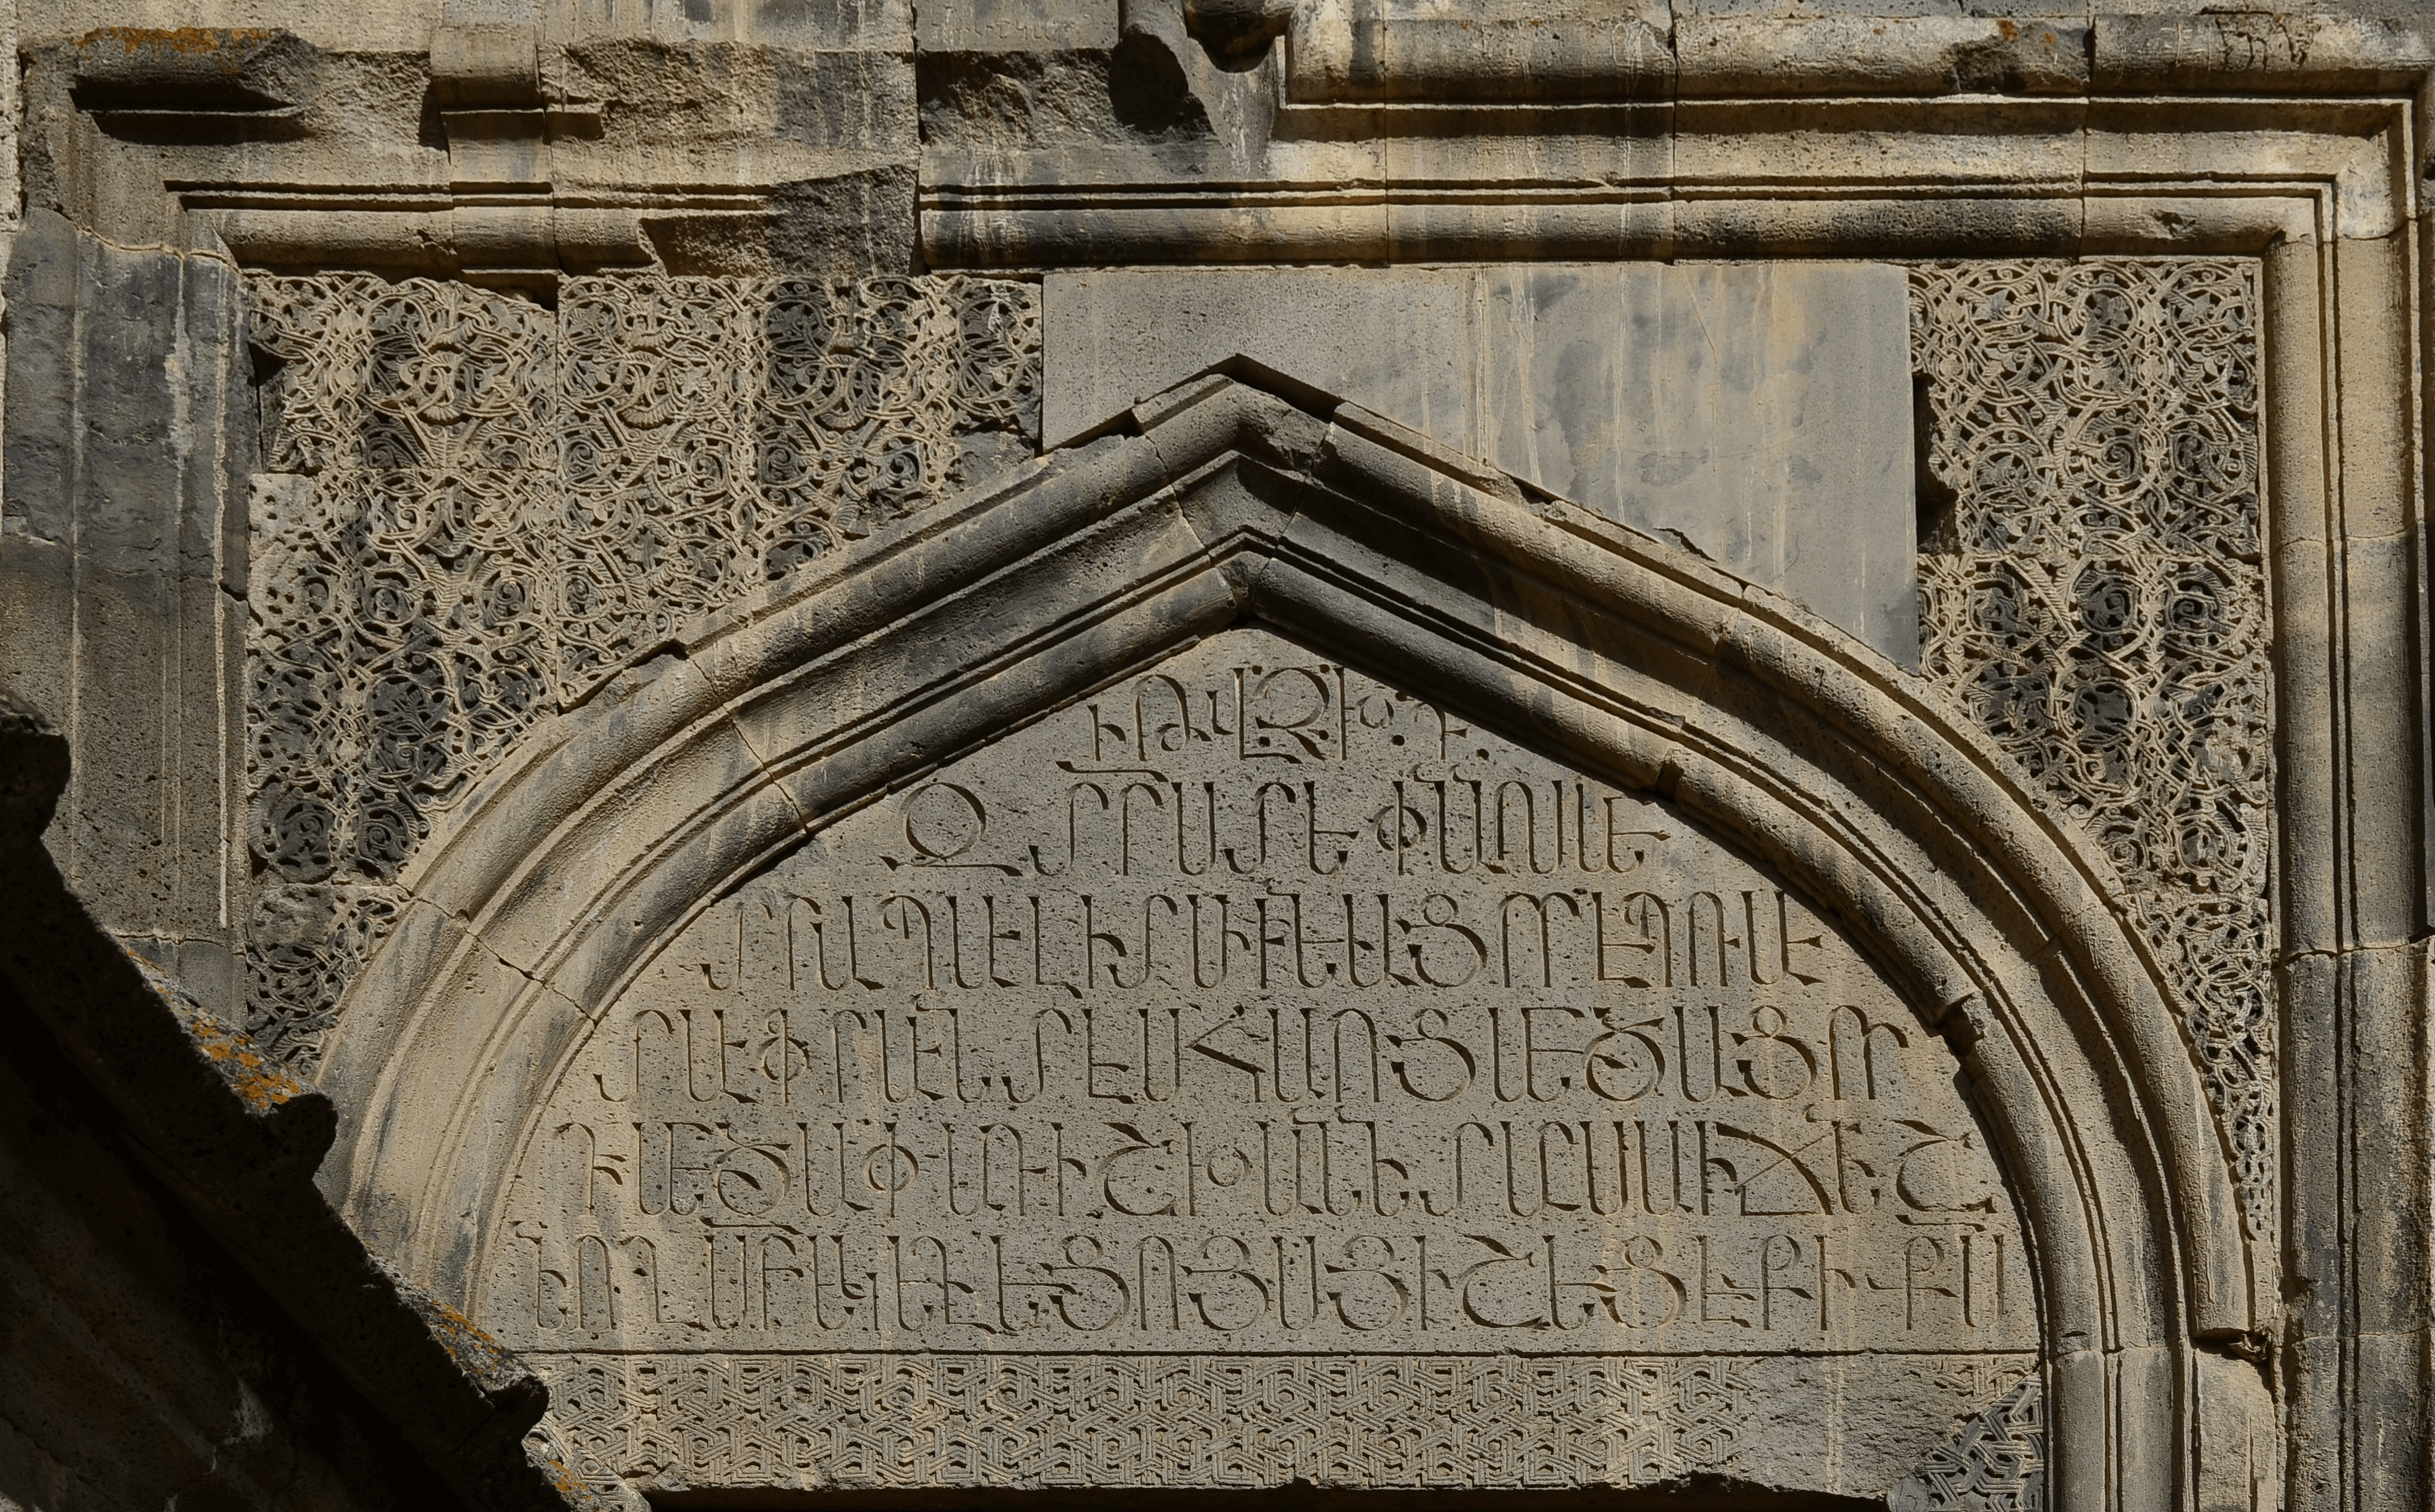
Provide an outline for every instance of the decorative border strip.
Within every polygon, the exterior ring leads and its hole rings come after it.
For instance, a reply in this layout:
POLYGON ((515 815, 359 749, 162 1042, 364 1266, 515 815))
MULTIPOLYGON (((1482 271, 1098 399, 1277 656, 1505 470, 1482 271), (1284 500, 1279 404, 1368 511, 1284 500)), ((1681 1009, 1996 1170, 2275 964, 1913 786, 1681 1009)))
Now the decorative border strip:
POLYGON ((804 1485, 841 1487, 1099 1486, 1261 1486, 1299 1482, 1405 1486, 1638 1485, 1735 1467, 1758 1403, 1748 1361, 1730 1358, 1360 1356, 945 1355, 626 1356, 530 1356, 551 1382, 555 1428, 587 1479, 605 1484, 640 1478, 669 1486, 804 1485))
POLYGON ((1952 496, 1919 556, 1921 668, 2017 762, 2028 780, 2102 848, 2121 877, 2123 897, 2169 972, 2198 1063, 2230 1143, 2249 1234, 2270 1246, 2278 1227, 2280 1112, 2273 984, 2274 716, 2271 625, 2262 551, 2259 280, 2254 259, 1977 260, 1910 268, 1913 367, 1927 379, 1929 467, 1952 496))

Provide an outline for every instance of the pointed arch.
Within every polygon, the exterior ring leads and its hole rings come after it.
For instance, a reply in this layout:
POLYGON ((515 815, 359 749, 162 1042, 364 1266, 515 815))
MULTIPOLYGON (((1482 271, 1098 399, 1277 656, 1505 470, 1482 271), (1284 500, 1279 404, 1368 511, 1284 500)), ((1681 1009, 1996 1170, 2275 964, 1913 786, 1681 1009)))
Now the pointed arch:
POLYGON ((2259 1307, 2225 1152, 2154 959, 2109 896, 2109 869, 2074 828, 2045 814, 1991 747, 1878 654, 1785 600, 1561 502, 1544 500, 1350 405, 1314 413, 1242 382, 1213 376, 1135 410, 1132 425, 813 566, 619 678, 489 779, 403 879, 415 901, 349 994, 323 1081, 348 1117, 324 1178, 360 1228, 443 1297, 467 1293, 520 1140, 583 1030, 701 906, 822 826, 998 734, 1237 621, 1255 618, 1417 687, 1615 782, 1657 791, 1775 867, 1854 935, 1960 1054, 2032 1234, 2060 1504, 2169 1504, 2190 1484, 2199 1340, 2254 1332, 2259 1307))

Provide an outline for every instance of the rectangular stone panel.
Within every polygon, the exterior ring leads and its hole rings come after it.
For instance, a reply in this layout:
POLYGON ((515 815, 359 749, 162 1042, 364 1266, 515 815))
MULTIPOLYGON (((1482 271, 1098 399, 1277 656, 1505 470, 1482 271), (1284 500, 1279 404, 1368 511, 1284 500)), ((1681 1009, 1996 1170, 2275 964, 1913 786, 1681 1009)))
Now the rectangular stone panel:
POLYGON ((1918 655, 1912 565, 1916 540, 1906 289, 1900 268, 1864 264, 1629 265, 1372 269, 1354 279, 1332 269, 1154 269, 1049 274, 1045 288, 1045 443, 1054 447, 1184 378, 1238 356, 1404 423, 1554 493, 1689 547, 1749 579, 1781 591, 1907 665, 1918 655))
POLYGON ((64 876, 103 923, 131 948, 177 972, 216 1006, 233 1011, 241 992, 233 946, 243 914, 240 658, 248 552, 244 474, 254 442, 237 273, 221 260, 112 246, 40 210, 6 243, 7 392, 5 505, 0 505, 0 681, 63 732, 76 751, 72 777, 45 839, 64 876))

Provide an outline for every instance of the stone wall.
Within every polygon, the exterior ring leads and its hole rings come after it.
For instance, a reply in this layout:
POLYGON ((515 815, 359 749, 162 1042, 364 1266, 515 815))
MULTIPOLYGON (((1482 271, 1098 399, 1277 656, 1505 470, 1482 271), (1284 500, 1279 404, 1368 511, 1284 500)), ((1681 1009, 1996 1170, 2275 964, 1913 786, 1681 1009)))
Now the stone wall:
POLYGON ((217 259, 118 248, 41 210, 13 240, 7 275, 9 427, 1 436, 0 575, 6 682, 57 723, 80 752, 52 851, 81 894, 120 938, 220 1002, 233 1002, 241 982, 248 868, 241 847, 243 716, 241 673, 248 546, 244 491, 256 450, 250 369, 243 346, 242 285, 235 270, 217 259))
POLYGON ((596 1499, 1168 1487, 1625 1488, 1902 1506, 2363 1507, 2426 1500, 2425 939, 2431 913, 2424 537, 2434 36, 2420 7, 2357 0, 2299 15, 2144 5, 1373 0, 423 4, 357 14, 303 0, 19 0, 0 467, 0 680, 67 735, 78 761, 44 846, 95 918, 330 1101, 337 1138, 318 1182, 363 1241, 550 1382, 537 1444, 596 1499))

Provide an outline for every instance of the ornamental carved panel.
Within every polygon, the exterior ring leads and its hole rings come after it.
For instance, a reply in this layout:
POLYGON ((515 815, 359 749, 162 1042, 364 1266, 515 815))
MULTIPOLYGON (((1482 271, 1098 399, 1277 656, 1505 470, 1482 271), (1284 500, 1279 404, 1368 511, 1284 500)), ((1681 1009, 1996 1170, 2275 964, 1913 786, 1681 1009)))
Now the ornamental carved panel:
POLYGON ((251 918, 248 1029, 286 1058, 310 1064, 354 968, 401 900, 390 885, 434 827, 534 724, 581 701, 620 668, 664 646, 688 623, 1028 455, 1038 435, 1038 288, 993 279, 589 279, 565 282, 556 308, 453 283, 335 275, 252 279, 250 331, 263 378, 266 471, 254 481, 247 705, 252 853, 265 883, 251 918))
MULTIPOLYGON (((479 1316, 559 1382, 550 1432, 600 1486, 1634 1485, 1802 1464, 1805 1435, 1854 1446, 1820 1482, 1925 1507, 2038 1504, 2046 1445, 2034 1306, 2019 1226, 1947 1049, 1820 910, 1653 799, 1611 787, 1307 647, 1240 629, 821 829, 802 851, 702 912, 596 1024, 525 1148, 479 1262, 479 1316)), ((254 281, 268 469, 255 480, 249 725, 255 862, 249 1014, 258 1039, 309 1065, 351 981, 414 901, 399 882, 423 846, 530 733, 722 610, 1031 456, 1040 432, 1038 286, 991 280, 569 279, 555 310, 457 285, 340 277, 254 281)), ((2279 1194, 2271 980, 2271 771, 2252 264, 2187 259, 1956 265, 1909 270, 1933 525, 1920 553, 1921 674, 1990 734, 2057 815, 2098 844, 2172 996, 2233 1150, 2251 1234, 2271 1238, 2279 1194)))
POLYGON ((1912 270, 1914 361, 1929 383, 1928 465, 1951 495, 1920 556, 1922 671, 1957 696, 2057 806, 2098 841, 2117 869, 2125 897, 2181 995, 2186 1028, 2234 1152, 2250 1232, 2269 1242, 2278 1228, 2278 1102, 2273 975, 2271 639, 2262 542, 2256 267, 2239 259, 2097 260, 2084 263, 1986 262, 1912 270))

